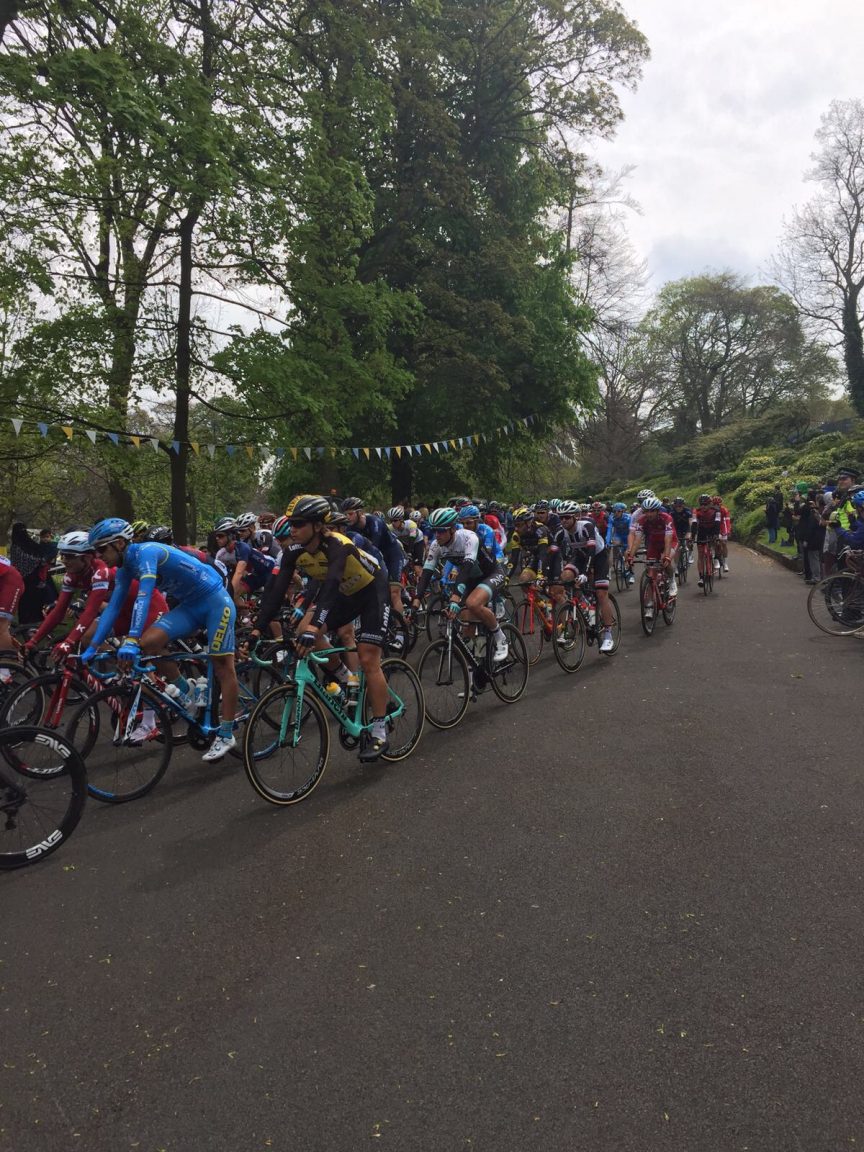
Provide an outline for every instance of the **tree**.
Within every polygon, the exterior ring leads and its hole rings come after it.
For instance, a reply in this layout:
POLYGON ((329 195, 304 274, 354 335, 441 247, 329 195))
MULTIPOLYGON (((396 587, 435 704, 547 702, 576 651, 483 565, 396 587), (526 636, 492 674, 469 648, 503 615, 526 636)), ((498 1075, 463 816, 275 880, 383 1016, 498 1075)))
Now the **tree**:
POLYGON ((864 101, 857 99, 832 102, 816 135, 818 149, 812 157, 814 165, 807 178, 819 186, 818 194, 802 208, 796 210, 785 227, 781 250, 773 263, 773 274, 791 295, 804 315, 811 319, 821 332, 830 334, 842 349, 849 396, 857 412, 864 416, 864 350, 862 294, 864 287, 864 101))
POLYGON ((682 443, 694 435, 712 432, 734 417, 758 415, 781 401, 807 399, 824 393, 827 383, 836 377, 836 369, 826 348, 806 335, 793 299, 773 286, 747 287, 740 276, 727 272, 666 283, 641 326, 642 350, 641 371, 651 378, 651 391, 667 429, 668 445, 682 443))

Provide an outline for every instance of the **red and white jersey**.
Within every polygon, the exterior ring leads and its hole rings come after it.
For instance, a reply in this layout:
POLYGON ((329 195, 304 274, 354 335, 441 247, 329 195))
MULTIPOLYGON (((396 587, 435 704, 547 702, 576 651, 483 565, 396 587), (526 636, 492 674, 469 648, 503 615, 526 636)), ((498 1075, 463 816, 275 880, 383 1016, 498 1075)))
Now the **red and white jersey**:
MULTIPOLYGON (((636 531, 643 533, 646 550, 649 557, 664 550, 669 543, 672 547, 677 544, 677 535, 672 516, 668 513, 660 511, 653 516, 643 512, 643 516, 639 520, 636 526, 636 531)), ((631 518, 631 528, 634 526, 631 518)))

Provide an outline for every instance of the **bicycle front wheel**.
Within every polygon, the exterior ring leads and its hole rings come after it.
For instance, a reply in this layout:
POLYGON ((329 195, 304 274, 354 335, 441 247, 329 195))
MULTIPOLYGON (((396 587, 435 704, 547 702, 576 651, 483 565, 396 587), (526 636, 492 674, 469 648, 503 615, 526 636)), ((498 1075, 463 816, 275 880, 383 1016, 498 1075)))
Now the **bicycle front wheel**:
POLYGON ((612 654, 619 648, 621 634, 621 622, 620 609, 616 598, 613 594, 609 593, 608 600, 613 616, 613 620, 611 628, 612 633, 613 645, 612 654))
POLYGON ((553 650, 555 658, 562 670, 568 673, 576 672, 583 662, 586 649, 586 632, 584 618, 580 609, 574 602, 558 604, 553 621, 553 650))
POLYGON ((140 798, 152 790, 167 770, 173 750, 173 737, 170 720, 160 698, 145 687, 134 684, 112 684, 83 701, 71 716, 65 734, 76 749, 85 749, 89 794, 102 802, 117 804, 140 798))
POLYGON ((656 600, 654 585, 650 578, 643 576, 640 586, 640 609, 641 625, 646 636, 652 636, 655 627, 658 607, 656 600))
POLYGON ((14 869, 33 863, 54 851, 69 837, 79 821, 85 805, 87 793, 86 771, 83 760, 68 741, 56 731, 25 725, 0 731, 0 801, 4 818, 0 822, 0 870, 14 869))
MULTIPOLYGON (((424 695, 419 676, 406 661, 396 658, 382 660, 381 667, 387 681, 389 694, 387 717, 389 751, 380 758, 390 762, 400 761, 412 753, 420 739, 425 724, 424 695), (402 715, 393 716, 402 706, 402 715)), ((363 723, 368 724, 372 718, 367 691, 363 699, 363 723)))
POLYGON ((545 618, 537 603, 527 599, 518 608, 516 618, 516 627, 522 636, 527 654, 529 664, 533 666, 539 661, 545 638, 545 618))
POLYGON ((850 635, 864 629, 864 580, 854 573, 841 572, 829 575, 811 588, 807 601, 807 610, 813 623, 821 630, 831 635, 850 635))
POLYGON ((623 557, 618 553, 614 566, 616 585, 617 592, 622 592, 626 590, 627 584, 626 570, 623 557))
POLYGON ((529 664, 524 640, 519 631, 512 624, 502 623, 500 627, 508 643, 508 654, 505 660, 498 664, 491 664, 492 653, 495 648, 487 643, 487 657, 491 683, 496 696, 504 702, 511 703, 521 698, 526 688, 529 672, 529 664))
POLYGON ((452 728, 462 719, 469 704, 471 677, 466 657, 457 648, 444 639, 435 641, 427 647, 418 665, 417 672, 422 687, 425 715, 431 724, 440 729, 452 728))
POLYGON ((246 723, 243 740, 243 758, 245 771, 252 786, 263 799, 276 806, 289 806, 308 797, 320 781, 329 757, 330 735, 323 707, 310 689, 305 690, 300 707, 295 683, 287 682, 274 687, 259 699, 246 723))

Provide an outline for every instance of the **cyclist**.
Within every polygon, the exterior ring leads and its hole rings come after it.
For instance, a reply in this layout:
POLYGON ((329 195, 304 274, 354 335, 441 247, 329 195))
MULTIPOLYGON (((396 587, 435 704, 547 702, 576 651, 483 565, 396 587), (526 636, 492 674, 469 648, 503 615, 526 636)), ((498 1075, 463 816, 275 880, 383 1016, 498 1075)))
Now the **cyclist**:
MULTIPOLYGON (((654 495, 644 499, 642 503, 642 514, 634 530, 632 518, 630 539, 626 560, 632 564, 635 554, 634 537, 642 535, 646 551, 646 560, 659 560, 668 575, 668 594, 670 598, 677 596, 678 589, 674 564, 674 557, 677 541, 674 524, 671 515, 663 511, 660 499, 654 495)), ((645 612, 651 612, 654 608, 648 607, 645 612)))
POLYGON ((469 504, 464 506, 459 510, 458 517, 459 524, 464 528, 475 533, 488 553, 493 556, 497 565, 503 568, 504 562, 504 551, 496 535, 491 527, 482 520, 478 506, 469 504))
MULTIPOLYGON (((453 507, 435 509, 428 517, 436 537, 429 548, 413 605, 418 608, 439 563, 452 564, 450 610, 454 615, 467 608, 469 618, 481 622, 491 634, 493 642, 493 663, 500 663, 507 659, 509 648, 507 640, 494 613, 489 605, 498 589, 504 586, 506 577, 501 566, 496 562, 494 554, 485 547, 476 533, 464 527, 459 529, 459 512, 453 507)), ((479 521, 479 512, 474 505, 462 505, 476 512, 479 521)))
POLYGON ((388 695, 387 681, 381 668, 381 653, 389 619, 386 573, 375 559, 331 526, 333 514, 328 501, 321 495, 305 494, 292 498, 284 515, 290 526, 290 537, 282 539, 283 553, 278 575, 266 586, 252 636, 259 636, 276 615, 297 570, 312 581, 312 604, 305 626, 301 625, 296 643, 298 655, 304 656, 313 648, 320 650, 328 647, 327 631, 338 631, 359 617, 360 625, 356 655, 364 670, 372 716, 371 729, 362 733, 359 756, 362 763, 374 761, 389 750, 386 722, 388 695))
POLYGON ((131 526, 133 535, 132 540, 137 543, 145 541, 147 539, 150 529, 148 522, 141 519, 132 521, 131 526))
POLYGON ((529 583, 537 579, 537 574, 544 569, 546 554, 551 542, 547 528, 536 521, 534 513, 526 507, 518 507, 514 513, 514 531, 506 550, 511 556, 511 569, 514 573, 518 571, 522 581, 529 583))
MULTIPOLYGON (((698 506, 693 509, 690 533, 691 538, 695 536, 697 547, 711 544, 715 546, 720 534, 721 526, 721 513, 720 508, 713 504, 711 495, 702 493, 698 499, 698 506)), ((714 561, 714 570, 719 570, 720 562, 715 554, 714 561)), ((698 586, 703 587, 704 581, 700 574, 698 586)))
POLYGON ((691 525, 693 517, 692 511, 686 504, 683 496, 676 496, 670 508, 679 544, 682 549, 686 565, 692 563, 692 558, 687 548, 691 540, 691 525))
POLYGON ((405 562, 405 555, 399 540, 389 528, 382 517, 366 513, 364 503, 360 498, 348 497, 342 501, 342 511, 347 515, 347 525, 353 532, 358 532, 369 540, 384 557, 389 578, 391 607, 397 612, 401 612, 401 572, 405 562))
POLYGON ((728 558, 728 539, 731 534, 731 517, 729 511, 723 504, 722 496, 716 495, 712 498, 712 505, 720 511, 720 530, 717 547, 717 555, 722 564, 724 573, 729 573, 728 558))
MULTIPOLYGON (((114 590, 82 659, 91 661, 116 623, 134 580, 139 582, 127 634, 117 653, 121 665, 161 652, 170 640, 193 635, 199 628, 206 627, 210 654, 221 691, 222 719, 217 737, 201 759, 210 762, 219 760, 236 745, 233 729, 239 692, 234 661, 234 625, 236 610, 216 569, 173 547, 153 542, 133 543, 131 525, 121 519, 109 518, 98 522, 89 532, 89 543, 107 564, 116 566, 114 590), (176 603, 163 617, 147 625, 158 578, 164 595, 172 597, 176 603)), ((178 702, 184 707, 191 707, 195 693, 175 664, 172 682, 178 693, 178 702)), ((166 663, 166 671, 170 677, 173 673, 166 663)))
POLYGON ((558 513, 551 510, 549 501, 545 499, 541 499, 534 505, 534 518, 536 523, 547 531, 550 540, 561 527, 561 522, 558 513))
POLYGON ((419 579, 420 573, 425 555, 426 541, 417 524, 414 520, 406 516, 406 510, 401 504, 390 508, 386 516, 391 531, 396 537, 405 552, 406 560, 412 564, 413 569, 414 583, 419 579))
POLYGON ((592 568, 599 616, 602 623, 600 653, 614 652, 613 628, 614 618, 608 595, 609 581, 609 552, 597 525, 591 518, 582 515, 577 502, 563 501, 559 510, 562 526, 556 534, 548 555, 547 576, 550 583, 550 597, 558 604, 565 598, 562 584, 586 582, 588 567, 592 568))
POLYGON ((237 518, 234 531, 237 537, 233 542, 233 551, 236 562, 231 582, 231 589, 236 601, 259 590, 266 584, 276 564, 275 558, 268 553, 261 552, 253 543, 257 520, 254 513, 244 513, 237 518))
MULTIPOLYGON (((608 521, 605 540, 607 548, 611 550, 611 555, 614 563, 619 552, 626 552, 627 548, 631 519, 625 503, 619 501, 613 504, 612 513, 608 521)), ((632 586, 635 581, 635 577, 631 568, 625 568, 627 585, 632 586)))
POLYGON ((24 589, 24 583, 22 575, 5 554, 0 556, 0 649, 9 651, 17 648, 11 634, 11 624, 16 616, 20 599, 24 589))

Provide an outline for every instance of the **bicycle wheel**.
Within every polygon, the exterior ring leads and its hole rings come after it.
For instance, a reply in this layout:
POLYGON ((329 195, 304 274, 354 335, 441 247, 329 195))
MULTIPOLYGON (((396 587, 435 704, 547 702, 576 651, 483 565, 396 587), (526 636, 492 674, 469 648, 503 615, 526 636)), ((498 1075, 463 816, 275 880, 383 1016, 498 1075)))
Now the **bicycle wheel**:
POLYGON ((677 607, 677 598, 672 598, 671 600, 667 600, 662 612, 663 618, 666 625, 668 626, 673 624, 675 618, 677 607))
POLYGON ((621 622, 620 609, 616 597, 609 592, 608 599, 613 616, 612 631, 613 647, 612 651, 609 655, 617 651, 620 643, 621 633, 621 622))
POLYGON ((627 586, 627 579, 625 566, 623 556, 619 553, 616 557, 614 568, 615 572, 616 588, 618 592, 622 592, 626 590, 627 586))
POLYGON ((807 610, 813 623, 821 630, 831 635, 851 635, 864 628, 864 579, 854 573, 840 572, 825 577, 811 588, 807 600, 807 610))
MULTIPOLYGON (((390 762, 400 761, 412 753, 421 737, 425 721, 423 690, 418 675, 406 661, 396 658, 389 658, 382 661, 381 667, 387 680, 390 697, 388 704, 388 731, 389 751, 380 758, 390 762), (401 716, 393 718, 392 713, 397 710, 400 704, 405 707, 401 716)), ((365 691, 362 706, 363 723, 368 724, 372 718, 368 695, 365 691)))
POLYGON ((30 864, 56 850, 70 835, 80 819, 87 797, 86 770, 82 759, 62 734, 33 726, 22 725, 0 731, 0 814, 0 869, 9 870, 30 864))
POLYGON ((89 794, 102 802, 117 804, 140 798, 152 790, 165 773, 171 758, 174 743, 170 719, 158 694, 139 684, 116 683, 110 685, 84 700, 73 713, 64 733, 77 749, 85 749, 89 794))
POLYGON ((487 642, 487 667, 493 690, 500 700, 509 703, 517 701, 524 694, 529 674, 529 665, 524 639, 516 627, 512 624, 502 623, 500 627, 508 642, 508 657, 498 665, 491 662, 491 647, 487 642))
POLYGON ((385 655, 391 655, 398 658, 408 654, 416 641, 416 630, 412 630, 400 613, 391 608, 388 617, 388 624, 384 640, 383 649, 385 655))
POLYGON ((686 584, 689 565, 687 558, 686 547, 682 545, 679 548, 677 564, 677 579, 680 584, 686 584))
POLYGON ((584 659, 586 648, 586 633, 584 617, 577 605, 570 601, 557 605, 553 623, 553 652, 560 667, 567 673, 572 673, 578 670, 584 659))
MULTIPOLYGON (((50 672, 34 678, 6 693, 0 705, 0 728, 22 725, 55 728, 60 725, 49 723, 49 713, 53 710, 55 693, 64 680, 63 673, 50 672)), ((92 694, 92 689, 79 679, 73 678, 70 683, 65 705, 73 710, 92 694)), ((83 748, 77 750, 84 754, 83 748)))
POLYGON ((651 636, 654 630, 658 613, 653 582, 645 575, 642 579, 640 585, 640 609, 641 625, 646 636, 651 636))
POLYGON ((243 758, 246 775, 255 791, 270 804, 287 807, 308 797, 320 781, 326 767, 330 746, 330 733, 323 707, 308 687, 303 693, 302 709, 298 710, 297 685, 291 681, 276 686, 259 699, 246 724, 243 739, 243 758))
POLYGON ((522 636, 530 665, 536 664, 540 658, 545 638, 545 618, 537 603, 527 599, 517 608, 516 627, 522 636))
POLYGON ((425 716, 433 726, 443 730, 453 727, 463 718, 468 706, 470 695, 471 676, 465 656, 445 639, 435 641, 427 647, 418 665, 417 672, 422 687, 425 716))
POLYGON ((432 641, 443 638, 445 630, 445 621, 446 599, 440 595, 435 595, 430 599, 426 614, 425 629, 428 640, 432 641))

